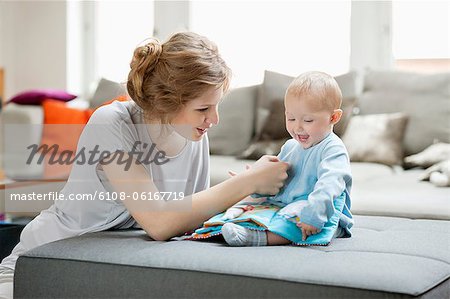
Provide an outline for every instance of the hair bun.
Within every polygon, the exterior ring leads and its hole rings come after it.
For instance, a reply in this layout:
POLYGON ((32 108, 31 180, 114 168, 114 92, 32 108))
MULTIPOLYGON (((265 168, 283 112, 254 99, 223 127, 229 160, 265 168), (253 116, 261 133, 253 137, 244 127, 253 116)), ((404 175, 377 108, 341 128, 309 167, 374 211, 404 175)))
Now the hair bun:
POLYGON ((158 39, 151 39, 151 41, 146 44, 142 47, 142 53, 144 56, 151 55, 155 55, 157 60, 161 54, 162 50, 162 46, 158 39))
POLYGON ((154 70, 157 64, 162 52, 162 46, 159 40, 152 38, 147 44, 138 47, 134 50, 133 57, 130 63, 131 70, 128 78, 127 89, 131 97, 136 100, 143 98, 143 82, 146 76, 154 70))
POLYGON ((155 66, 162 52, 162 46, 158 39, 151 39, 148 43, 142 46, 137 47, 134 52, 133 58, 130 64, 131 69, 141 68, 144 64, 147 72, 150 72, 155 66))

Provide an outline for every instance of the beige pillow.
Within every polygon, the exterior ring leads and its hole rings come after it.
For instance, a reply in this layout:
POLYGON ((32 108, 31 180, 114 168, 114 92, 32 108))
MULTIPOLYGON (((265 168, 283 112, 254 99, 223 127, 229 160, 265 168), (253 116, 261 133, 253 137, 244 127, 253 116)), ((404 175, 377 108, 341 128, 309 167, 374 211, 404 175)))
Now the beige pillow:
POLYGON ((365 76, 364 81, 364 92, 358 97, 358 101, 361 114, 368 115, 368 114, 391 113, 401 111, 409 115, 409 120, 404 139, 405 153, 407 155, 417 154, 433 143, 435 139, 445 142, 450 143, 450 72, 434 74, 420 74, 396 71, 368 71, 365 76))
POLYGON ((352 117, 344 134, 342 139, 347 148, 351 161, 360 162, 371 162, 389 165, 402 165, 404 151, 403 144, 403 140, 408 119, 404 113, 393 113, 391 114, 381 114, 359 115, 352 117))

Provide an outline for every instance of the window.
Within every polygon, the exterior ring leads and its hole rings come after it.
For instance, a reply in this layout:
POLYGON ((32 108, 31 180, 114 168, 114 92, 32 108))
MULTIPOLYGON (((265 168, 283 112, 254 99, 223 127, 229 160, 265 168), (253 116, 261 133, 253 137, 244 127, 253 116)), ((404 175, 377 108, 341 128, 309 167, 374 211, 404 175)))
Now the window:
POLYGON ((450 2, 446 1, 393 1, 393 52, 395 61, 395 65, 397 69, 421 72, 438 72, 450 70, 450 45, 449 47, 450 25, 449 13, 450 11, 450 2))
POLYGON ((264 70, 270 70, 294 76, 308 70, 320 70, 336 75, 347 72, 349 68, 350 54, 350 23, 351 1, 301 1, 297 2, 289 1, 244 1, 240 2, 206 1, 192 1, 190 13, 190 29, 206 36, 217 44, 222 55, 233 71, 232 87, 256 84, 262 81, 264 70))
POLYGON ((97 1, 96 4, 95 44, 96 54, 96 67, 97 77, 104 77, 117 82, 122 82, 126 81, 129 70, 129 65, 135 48, 146 38, 152 37, 154 25, 153 9, 153 1, 97 1))

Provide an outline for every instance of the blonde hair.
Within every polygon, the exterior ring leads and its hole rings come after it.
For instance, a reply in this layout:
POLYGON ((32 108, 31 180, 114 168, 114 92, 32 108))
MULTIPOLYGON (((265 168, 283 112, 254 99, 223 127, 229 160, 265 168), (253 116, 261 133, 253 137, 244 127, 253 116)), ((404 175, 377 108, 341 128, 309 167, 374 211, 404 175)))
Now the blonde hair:
POLYGON ((200 96, 210 87, 223 88, 224 92, 228 89, 231 75, 231 71, 219 54, 216 45, 207 38, 191 32, 175 33, 169 40, 162 44, 156 39, 152 39, 146 44, 135 49, 130 65, 131 69, 128 76, 127 89, 130 96, 143 110, 146 119, 157 119, 164 123, 169 123, 172 116, 176 115, 184 106, 187 102, 200 96))
POLYGON ((330 75, 322 72, 314 71, 310 71, 302 74, 293 80, 290 84, 286 92, 288 94, 298 97, 307 95, 311 96, 327 109, 332 111, 341 107, 342 101, 342 94, 338 84, 334 78, 330 75))

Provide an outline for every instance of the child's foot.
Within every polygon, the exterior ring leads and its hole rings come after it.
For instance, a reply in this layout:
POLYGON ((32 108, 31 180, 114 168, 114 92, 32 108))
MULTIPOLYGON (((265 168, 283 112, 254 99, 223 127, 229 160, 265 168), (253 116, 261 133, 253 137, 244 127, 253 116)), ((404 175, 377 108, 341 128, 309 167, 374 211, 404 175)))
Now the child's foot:
POLYGON ((223 225, 221 230, 224 238, 227 243, 231 246, 267 246, 267 237, 265 231, 251 230, 238 225, 233 223, 227 223, 223 225))

